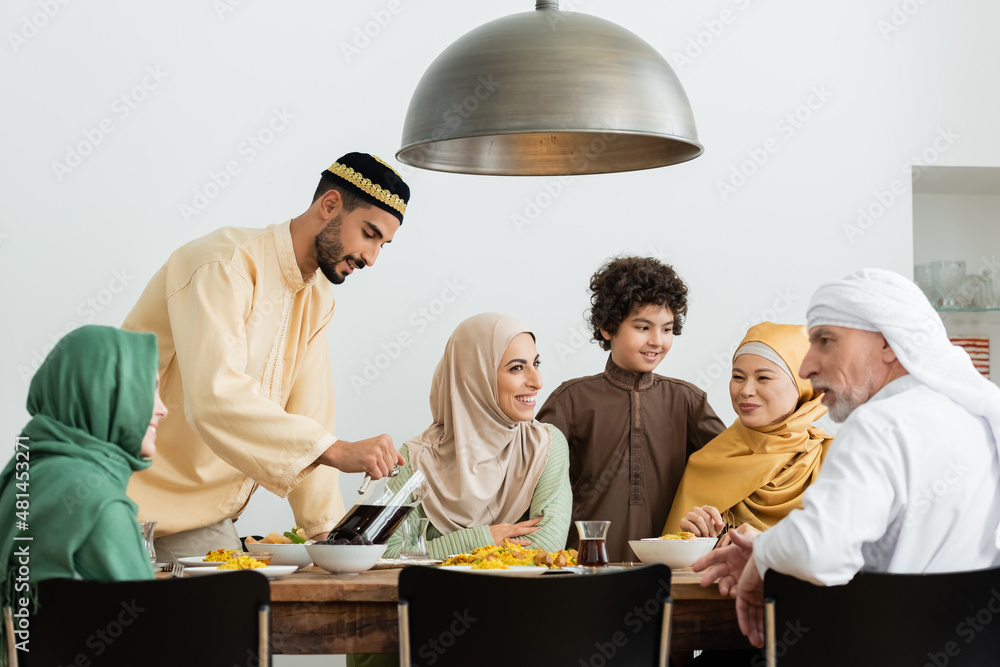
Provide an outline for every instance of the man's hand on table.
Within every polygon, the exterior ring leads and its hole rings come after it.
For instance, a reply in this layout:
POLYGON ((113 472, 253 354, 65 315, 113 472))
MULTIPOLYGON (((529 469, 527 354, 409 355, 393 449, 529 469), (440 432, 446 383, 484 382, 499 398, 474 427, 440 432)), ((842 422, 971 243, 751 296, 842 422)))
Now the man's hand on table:
POLYGON ((744 569, 737 585, 736 598, 736 607, 740 630, 756 648, 764 648, 764 643, 763 619, 764 615, 764 592, 763 583, 752 555, 744 569))
POLYGON ((753 558, 753 542, 759 531, 746 536, 737 531, 729 531, 732 543, 728 546, 716 549, 694 563, 692 567, 695 572, 705 571, 700 585, 705 588, 717 580, 721 594, 736 598, 736 609, 741 631, 756 648, 763 648, 763 584, 753 558))
POLYGON ((736 597, 736 587, 744 568, 752 555, 752 543, 756 535, 744 536, 734 531, 730 531, 732 542, 729 546, 713 550, 698 560, 692 565, 692 569, 697 572, 705 571, 701 583, 701 587, 706 587, 718 580, 720 594, 736 597))
POLYGON ((334 467, 344 472, 363 472, 376 480, 388 475, 396 465, 405 465, 405 459, 394 447, 391 437, 387 433, 371 438, 353 442, 339 439, 332 445, 317 459, 318 463, 334 467))

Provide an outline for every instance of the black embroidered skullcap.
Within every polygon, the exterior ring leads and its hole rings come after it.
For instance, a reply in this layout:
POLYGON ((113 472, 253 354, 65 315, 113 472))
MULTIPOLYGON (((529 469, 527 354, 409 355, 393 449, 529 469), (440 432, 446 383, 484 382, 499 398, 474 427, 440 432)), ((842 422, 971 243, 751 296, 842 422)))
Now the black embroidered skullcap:
POLYGON ((363 200, 392 214, 402 222, 410 192, 409 188, 396 171, 380 158, 366 153, 352 152, 341 157, 323 173, 324 176, 338 182, 363 200))

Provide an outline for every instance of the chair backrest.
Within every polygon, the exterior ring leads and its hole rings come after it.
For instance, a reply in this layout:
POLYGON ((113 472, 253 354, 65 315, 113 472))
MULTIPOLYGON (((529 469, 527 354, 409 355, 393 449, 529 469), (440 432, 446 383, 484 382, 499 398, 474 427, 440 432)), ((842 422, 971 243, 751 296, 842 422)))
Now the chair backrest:
POLYGON ((827 587, 818 586, 769 570, 765 577, 765 644, 773 647, 777 665, 784 667, 806 665, 810 667, 910 665, 925 667, 1000 665, 1000 569, 938 574, 891 574, 859 573, 848 585, 827 587), (773 624, 769 619, 773 608, 773 624))
POLYGON ((233 665, 261 667, 271 662, 267 645, 267 618, 270 600, 269 581, 257 572, 233 572, 200 577, 140 581, 104 582, 57 579, 41 581, 38 587, 38 612, 29 618, 29 652, 18 652, 19 667, 50 667, 56 665, 113 665, 229 667, 233 665))
POLYGON ((646 665, 665 664, 669 638, 670 569, 663 565, 653 565, 599 574, 545 574, 531 578, 451 571, 445 568, 411 567, 404 569, 399 578, 401 665, 420 664, 438 667, 498 664, 504 656, 531 664, 579 666, 646 665))

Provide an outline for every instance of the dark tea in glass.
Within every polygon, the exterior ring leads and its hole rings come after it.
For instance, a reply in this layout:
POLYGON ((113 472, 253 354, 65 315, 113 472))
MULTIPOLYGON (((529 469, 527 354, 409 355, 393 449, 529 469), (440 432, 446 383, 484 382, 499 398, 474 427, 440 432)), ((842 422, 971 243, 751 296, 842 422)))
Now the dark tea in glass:
POLYGON ((585 567, 602 567, 609 563, 606 547, 607 532, 610 526, 610 521, 577 521, 576 525, 579 533, 579 542, 577 560, 577 565, 585 567))
POLYGON ((597 539, 580 539, 577 558, 577 564, 580 566, 604 566, 608 564, 608 558, 605 538, 599 538, 597 539))

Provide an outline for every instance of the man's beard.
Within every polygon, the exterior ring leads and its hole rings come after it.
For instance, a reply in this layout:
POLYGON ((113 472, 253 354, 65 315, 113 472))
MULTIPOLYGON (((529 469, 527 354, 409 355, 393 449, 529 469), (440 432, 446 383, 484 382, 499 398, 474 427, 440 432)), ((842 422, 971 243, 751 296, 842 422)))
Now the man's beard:
POLYGON ((836 400, 833 406, 829 408, 829 416, 834 422, 841 423, 845 421, 853 411, 868 401, 876 393, 874 373, 870 369, 866 369, 865 377, 860 378, 860 382, 851 387, 845 388, 841 391, 834 392, 836 400))
MULTIPOLYGON (((315 238, 316 261, 323 275, 332 283, 336 285, 342 284, 347 277, 336 269, 337 265, 350 257, 344 257, 344 250, 340 234, 343 213, 336 216, 315 238)), ((356 266, 362 266, 356 262, 356 266)))

